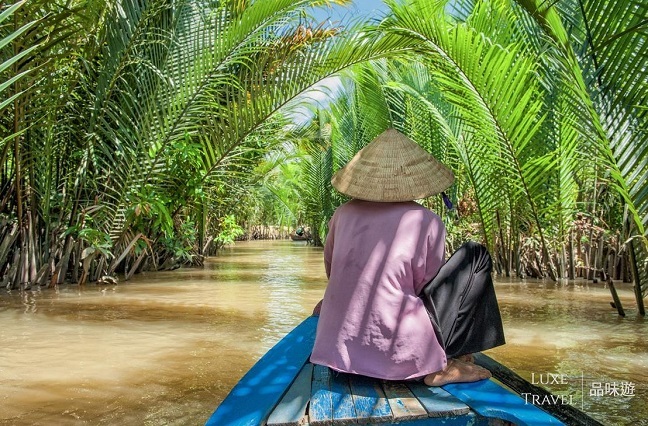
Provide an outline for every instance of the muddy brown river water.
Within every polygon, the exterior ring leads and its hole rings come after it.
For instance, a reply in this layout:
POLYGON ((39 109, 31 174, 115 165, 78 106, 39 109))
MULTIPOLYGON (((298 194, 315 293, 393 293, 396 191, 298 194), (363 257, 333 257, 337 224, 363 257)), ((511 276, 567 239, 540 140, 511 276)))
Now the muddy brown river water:
MULTIPOLYGON (((143 274, 116 286, 62 286, 56 291, 0 292, 0 425, 202 425, 235 383, 262 354, 303 319, 322 296, 326 284, 321 249, 287 241, 237 243, 217 257, 208 259, 205 268, 143 274)), ((570 403, 607 425, 648 425, 648 327, 645 319, 637 315, 630 285, 620 284, 620 294, 629 314, 621 319, 610 306, 610 292, 600 284, 498 280, 496 284, 508 344, 487 353, 527 379, 541 383, 570 403)))

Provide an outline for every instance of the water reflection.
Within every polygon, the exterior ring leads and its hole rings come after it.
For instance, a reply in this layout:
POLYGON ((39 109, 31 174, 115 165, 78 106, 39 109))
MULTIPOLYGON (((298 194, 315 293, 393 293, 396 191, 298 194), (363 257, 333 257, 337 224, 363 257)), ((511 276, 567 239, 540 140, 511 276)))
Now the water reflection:
POLYGON ((529 281, 525 283, 505 282, 501 280, 497 285, 508 342, 506 346, 489 351, 491 355, 529 380, 542 374, 564 375, 565 384, 550 384, 545 386, 557 394, 571 395, 575 405, 608 425, 646 424, 647 411, 645 401, 648 390, 648 344, 646 340, 646 321, 637 314, 631 287, 626 284, 619 285, 622 302, 627 309, 628 317, 622 319, 610 305, 611 295, 604 285, 537 282, 529 281), (614 388, 620 389, 622 383, 635 385, 634 396, 625 396, 614 392, 614 388))
POLYGON ((295 266, 300 264, 298 255, 286 253, 270 263, 260 281, 259 296, 267 298, 267 322, 262 331, 264 346, 268 346, 279 337, 286 334, 304 315, 301 308, 292 303, 296 294, 301 291, 301 281, 295 270, 295 266))
MULTIPOLYGON (((321 250, 298 243, 284 241, 242 243, 207 261, 206 267, 140 275, 130 282, 113 286, 61 287, 58 291, 0 292, 0 425, 76 424, 201 425, 234 384, 261 355, 310 312, 322 295, 325 284, 321 250)), ((554 392, 573 396, 573 403, 608 425, 640 424, 648 415, 644 402, 648 393, 648 347, 645 321, 635 313, 632 291, 626 284, 618 286, 629 316, 622 320, 610 306, 610 292, 601 285, 499 280, 497 287, 508 344, 488 353, 528 379, 546 373, 565 375, 568 385, 548 385, 554 392), (593 384, 634 383, 636 397, 589 396, 593 384)))

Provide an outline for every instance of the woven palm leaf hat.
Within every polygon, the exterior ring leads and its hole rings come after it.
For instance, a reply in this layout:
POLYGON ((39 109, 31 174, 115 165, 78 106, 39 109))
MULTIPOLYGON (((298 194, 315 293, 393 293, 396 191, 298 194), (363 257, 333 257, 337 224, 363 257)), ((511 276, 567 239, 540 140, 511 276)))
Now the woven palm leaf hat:
POLYGON ((421 199, 440 193, 452 185, 454 181, 454 176, 451 170, 436 159, 408 137, 394 129, 388 129, 361 150, 341 169, 336 172, 331 181, 332 185, 340 192, 350 197, 368 201, 387 202, 400 202, 421 199))

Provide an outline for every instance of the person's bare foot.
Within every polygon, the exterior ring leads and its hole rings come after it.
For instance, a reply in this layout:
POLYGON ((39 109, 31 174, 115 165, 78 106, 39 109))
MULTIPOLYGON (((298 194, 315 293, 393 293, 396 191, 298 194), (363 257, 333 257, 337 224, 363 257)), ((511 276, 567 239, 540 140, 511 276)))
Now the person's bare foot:
POLYGON ((456 359, 468 363, 473 363, 475 362, 475 358, 473 354, 466 354, 456 357, 456 359))
POLYGON ((473 382, 489 378, 493 375, 486 369, 471 363, 464 362, 457 359, 450 359, 443 370, 427 375, 424 379, 424 383, 428 386, 442 386, 446 384, 452 383, 473 382))
POLYGON ((324 300, 320 300, 316 306, 314 308, 312 314, 312 316, 319 316, 321 312, 321 309, 323 301, 324 300))

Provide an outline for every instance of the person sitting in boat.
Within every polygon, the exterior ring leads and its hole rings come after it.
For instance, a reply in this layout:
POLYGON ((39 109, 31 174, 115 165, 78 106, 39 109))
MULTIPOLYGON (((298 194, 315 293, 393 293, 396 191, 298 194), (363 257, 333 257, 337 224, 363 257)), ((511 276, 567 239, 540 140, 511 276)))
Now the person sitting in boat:
POLYGON ((320 315, 311 362, 337 371, 390 380, 422 380, 429 386, 439 386, 449 383, 478 381, 492 376, 489 371, 471 362, 473 354, 505 343, 501 318, 491 276, 492 265, 490 256, 483 245, 472 242, 464 244, 445 262, 445 228, 439 216, 414 201, 440 193, 452 185, 454 177, 451 171, 402 133, 390 128, 356 154, 354 158, 334 175, 332 182, 334 188, 353 199, 338 208, 331 219, 324 254, 325 269, 329 281, 323 298, 313 314, 320 315))

